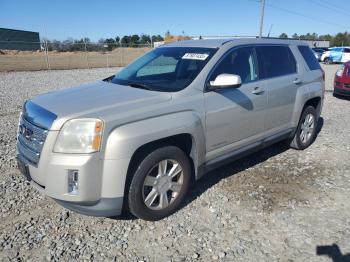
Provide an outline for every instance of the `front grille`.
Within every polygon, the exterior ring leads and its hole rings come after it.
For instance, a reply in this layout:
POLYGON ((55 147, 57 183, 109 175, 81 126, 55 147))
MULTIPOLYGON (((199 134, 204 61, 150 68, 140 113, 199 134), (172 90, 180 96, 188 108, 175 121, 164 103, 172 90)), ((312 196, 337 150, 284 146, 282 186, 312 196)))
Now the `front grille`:
POLYGON ((17 147, 18 153, 31 163, 36 166, 39 162, 40 156, 48 131, 29 122, 22 116, 20 120, 18 131, 17 140, 18 138, 17 147))
POLYGON ((350 88, 350 84, 344 84, 345 89, 346 88, 350 88))

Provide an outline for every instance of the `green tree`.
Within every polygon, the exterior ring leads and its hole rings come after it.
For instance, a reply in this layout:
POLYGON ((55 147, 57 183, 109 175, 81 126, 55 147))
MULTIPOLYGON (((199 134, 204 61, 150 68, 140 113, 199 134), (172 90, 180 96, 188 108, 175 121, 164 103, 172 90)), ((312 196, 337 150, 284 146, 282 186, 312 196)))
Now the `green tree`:
POLYGON ((116 44, 119 46, 120 42, 120 37, 118 36, 116 36, 115 39, 116 44))
POLYGON ((138 37, 140 36, 135 34, 131 36, 130 39, 130 45, 133 46, 139 44, 140 37, 138 37))
POLYGON ((142 34, 139 42, 141 44, 150 44, 151 42, 151 37, 148 35, 142 34))
POLYGON ((294 39, 299 39, 299 35, 295 33, 292 35, 293 40, 294 39))
POLYGON ((124 46, 128 46, 130 43, 130 36, 124 35, 121 39, 121 44, 124 46))
POLYGON ((115 47, 116 49, 116 45, 115 40, 114 38, 107 38, 106 40, 105 38, 105 43, 107 46, 107 50, 110 51, 114 49, 115 47))
POLYGON ((329 34, 325 34, 327 35, 320 35, 318 38, 319 40, 332 41, 333 38, 334 37, 329 34))
POLYGON ((309 33, 305 34, 307 35, 302 36, 303 39, 308 40, 316 40, 318 39, 318 35, 315 33, 311 33, 313 34, 309 33))
POLYGON ((331 45, 334 46, 346 46, 350 45, 350 35, 346 32, 342 33, 339 33, 336 35, 335 36, 332 40, 331 45))
POLYGON ((279 38, 283 39, 287 39, 288 37, 289 36, 285 33, 281 33, 283 34, 280 34, 279 38))
POLYGON ((157 42, 164 41, 164 38, 160 35, 152 35, 152 42, 157 42))

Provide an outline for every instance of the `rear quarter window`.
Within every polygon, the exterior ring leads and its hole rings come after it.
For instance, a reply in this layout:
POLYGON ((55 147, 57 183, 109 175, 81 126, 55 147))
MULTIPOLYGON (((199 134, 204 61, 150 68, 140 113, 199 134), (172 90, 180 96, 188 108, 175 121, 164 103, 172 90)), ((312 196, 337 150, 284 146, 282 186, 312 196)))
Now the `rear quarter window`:
POLYGON ((259 71, 260 79, 264 79, 269 78, 282 76, 292 74, 297 72, 297 68, 296 61, 289 47, 287 46, 260 46, 256 48, 259 64, 259 71))
POLYGON ((311 50, 308 46, 298 46, 298 49, 303 57, 308 66, 310 70, 316 70, 321 69, 320 65, 315 56, 311 50))

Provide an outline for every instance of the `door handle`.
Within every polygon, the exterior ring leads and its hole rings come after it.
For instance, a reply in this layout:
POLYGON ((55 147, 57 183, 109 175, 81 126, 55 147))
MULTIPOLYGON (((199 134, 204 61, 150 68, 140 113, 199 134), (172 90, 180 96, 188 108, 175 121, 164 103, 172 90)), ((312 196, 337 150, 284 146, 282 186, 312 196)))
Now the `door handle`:
POLYGON ((296 85, 298 85, 302 84, 302 80, 298 78, 297 78, 292 82, 296 85))
POLYGON ((263 91, 265 90, 260 89, 260 87, 255 87, 253 91, 252 90, 252 94, 259 95, 265 92, 263 91))

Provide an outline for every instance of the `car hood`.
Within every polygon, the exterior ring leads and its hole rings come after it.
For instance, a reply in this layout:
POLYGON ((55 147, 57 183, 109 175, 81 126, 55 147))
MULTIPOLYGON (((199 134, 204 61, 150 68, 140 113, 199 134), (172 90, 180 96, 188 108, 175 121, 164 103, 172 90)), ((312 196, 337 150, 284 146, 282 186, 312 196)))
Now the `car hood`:
POLYGON ((103 81, 96 82, 62 90, 55 91, 40 95, 32 99, 30 102, 39 106, 56 115, 56 120, 49 130, 59 130, 65 121, 73 118, 84 117, 97 117, 102 119, 106 116, 111 117, 111 114, 122 114, 128 111, 138 111, 142 108, 167 101, 172 97, 170 93, 145 90, 122 85, 115 84, 103 81))

